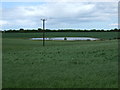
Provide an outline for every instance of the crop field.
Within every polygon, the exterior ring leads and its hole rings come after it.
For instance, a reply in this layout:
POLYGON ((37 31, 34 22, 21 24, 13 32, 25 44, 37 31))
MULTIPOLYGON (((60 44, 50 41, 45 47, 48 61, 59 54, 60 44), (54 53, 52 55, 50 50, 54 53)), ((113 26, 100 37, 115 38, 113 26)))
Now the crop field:
POLYGON ((83 33, 73 32, 75 33, 69 32, 60 33, 56 32, 45 33, 49 37, 71 36, 81 36, 100 38, 104 40, 94 41, 46 41, 46 45, 44 48, 42 45, 42 41, 36 41, 30 40, 27 38, 38 37, 42 37, 42 33, 3 33, 2 54, 3 76, 2 81, 3 88, 117 88, 118 86, 118 40, 113 38, 117 38, 117 33, 113 32, 81 32, 83 33))
MULTIPOLYGON (((119 36, 118 33, 120 34, 120 32, 46 32, 46 37, 91 37, 105 39, 114 39, 118 37, 119 36)), ((3 38, 7 38, 5 37, 10 38, 37 38, 42 37, 42 32, 38 33, 3 33, 3 38)))

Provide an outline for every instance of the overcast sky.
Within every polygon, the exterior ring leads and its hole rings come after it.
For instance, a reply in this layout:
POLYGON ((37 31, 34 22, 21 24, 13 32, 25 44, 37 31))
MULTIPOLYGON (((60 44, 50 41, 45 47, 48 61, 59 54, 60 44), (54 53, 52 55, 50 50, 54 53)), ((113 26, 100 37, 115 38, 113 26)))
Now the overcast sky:
POLYGON ((46 28, 49 29, 113 29, 119 27, 117 26, 118 20, 118 3, 116 2, 3 2, 2 5, 2 9, 0 9, 0 12, 2 12, 2 17, 0 17, 0 29, 2 24, 2 29, 18 29, 22 28, 27 29, 33 29, 42 28, 42 23, 41 19, 44 18, 46 18, 47 19, 46 24, 46 28))

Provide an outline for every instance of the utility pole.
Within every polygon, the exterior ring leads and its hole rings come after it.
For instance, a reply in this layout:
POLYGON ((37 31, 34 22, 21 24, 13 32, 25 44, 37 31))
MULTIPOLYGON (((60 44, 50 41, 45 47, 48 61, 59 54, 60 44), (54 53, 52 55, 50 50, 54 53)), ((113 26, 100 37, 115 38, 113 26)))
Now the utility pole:
POLYGON ((45 23, 46 19, 41 19, 43 22, 43 46, 45 46, 45 23))

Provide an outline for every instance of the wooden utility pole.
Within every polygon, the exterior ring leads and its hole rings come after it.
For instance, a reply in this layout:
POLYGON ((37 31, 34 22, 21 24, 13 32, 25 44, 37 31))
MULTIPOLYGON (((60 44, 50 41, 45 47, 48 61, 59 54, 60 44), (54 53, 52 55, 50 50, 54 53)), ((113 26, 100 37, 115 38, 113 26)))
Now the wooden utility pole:
POLYGON ((46 19, 41 19, 43 22, 43 46, 45 46, 45 23, 46 19))

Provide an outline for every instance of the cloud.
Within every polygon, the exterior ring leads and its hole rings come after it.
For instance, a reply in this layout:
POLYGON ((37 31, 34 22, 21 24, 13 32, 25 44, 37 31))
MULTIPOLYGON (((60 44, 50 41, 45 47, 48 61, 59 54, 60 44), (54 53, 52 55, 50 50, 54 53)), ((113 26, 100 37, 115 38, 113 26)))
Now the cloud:
POLYGON ((8 24, 8 22, 3 20, 0 20, 0 26, 7 24, 8 24))
POLYGON ((116 26, 120 25, 120 24, 114 23, 115 24, 111 24, 109 25, 116 26))
POLYGON ((41 25, 41 23, 40 19, 42 18, 46 18, 48 19, 47 23, 49 26, 52 25, 57 25, 53 27, 55 27, 59 25, 67 24, 68 25, 75 24, 79 24, 91 22, 103 22, 110 21, 113 17, 116 18, 117 18, 117 3, 105 3, 101 2, 97 3, 97 2, 92 3, 88 2, 72 3, 68 3, 67 1, 63 3, 62 2, 58 2, 50 3, 50 2, 38 5, 31 5, 33 4, 27 5, 19 5, 15 7, 11 8, 3 8, 2 12, 3 18, 2 17, 4 25, 6 24, 12 27, 13 25, 14 27, 18 25, 20 28, 20 26, 25 27, 31 27, 29 26, 37 27, 41 25))
POLYGON ((119 2, 119 0, 43 0, 45 1, 41 0, 0 0, 3 2, 119 2))

